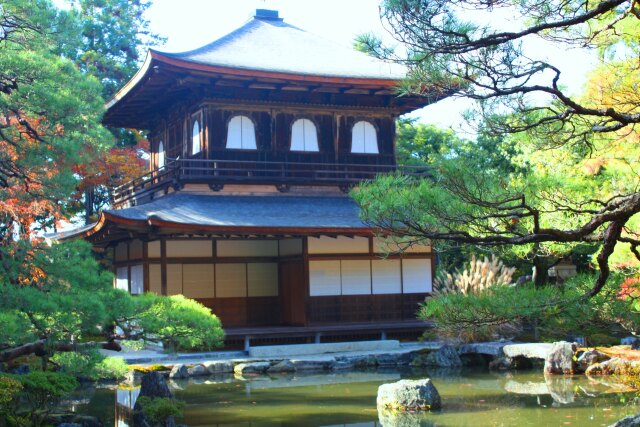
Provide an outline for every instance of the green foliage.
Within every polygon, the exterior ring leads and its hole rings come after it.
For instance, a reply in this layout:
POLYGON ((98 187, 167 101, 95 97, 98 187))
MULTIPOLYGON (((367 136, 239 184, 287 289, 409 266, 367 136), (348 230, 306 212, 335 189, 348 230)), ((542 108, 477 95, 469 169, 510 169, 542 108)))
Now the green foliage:
POLYGON ((27 267, 18 262, 2 275, 2 267, 8 264, 0 264, 0 327, 0 348, 4 351, 44 339, 45 359, 53 356, 53 362, 61 365, 63 370, 71 375, 93 379, 106 378, 120 378, 125 375, 126 366, 119 361, 101 358, 95 351, 90 351, 97 345, 85 342, 91 337, 102 336, 110 340, 114 326, 119 324, 125 332, 123 339, 140 340, 152 339, 166 341, 174 350, 211 349, 222 344, 224 334, 219 319, 201 304, 181 296, 167 297, 151 294, 134 297, 123 291, 112 288, 112 275, 101 268, 91 253, 91 245, 83 240, 39 248, 27 267), (39 271, 40 279, 34 284, 16 285, 7 280, 9 276, 22 277, 25 268, 39 271), (56 355, 59 348, 68 349, 72 343, 79 351, 56 355))
POLYGON ((137 298, 140 314, 139 325, 147 334, 156 336, 167 344, 169 349, 176 351, 181 350, 209 350, 222 345, 224 334, 219 319, 207 308, 196 301, 188 299, 180 295, 168 297, 161 297, 151 294, 147 294, 137 298))
POLYGON ((433 319, 437 333, 444 338, 466 341, 492 340, 504 337, 515 337, 526 329, 533 329, 535 339, 555 340, 564 339, 569 335, 593 337, 595 341, 603 335, 636 332, 640 326, 640 314, 631 311, 628 302, 615 298, 621 278, 617 277, 599 294, 589 299, 584 297, 584 293, 593 281, 593 275, 580 275, 565 282, 562 288, 555 286, 535 287, 531 286, 513 287, 498 286, 486 289, 478 293, 465 295, 459 293, 439 295, 426 300, 421 306, 418 317, 422 319, 433 319))
POLYGON ((155 426, 164 426, 169 417, 181 417, 183 414, 185 403, 182 401, 171 398, 150 398, 146 396, 142 396, 138 400, 139 405, 142 407, 142 411, 146 418, 155 426))
POLYGON ((61 398, 73 391, 79 385, 74 378, 65 374, 50 372, 30 372, 29 374, 19 375, 0 375, 0 418, 0 425, 19 426, 48 426, 47 417, 56 406, 61 398))
POLYGON ((96 367, 96 372, 97 378, 102 379, 108 379, 119 380, 124 379, 127 375, 129 371, 129 365, 122 358, 118 357, 105 357, 96 367))
POLYGON ((7 417, 14 412, 14 409, 17 405, 18 395, 23 389, 22 383, 11 376, 0 375, 0 417, 7 417))
POLYGON ((99 353, 96 349, 91 348, 84 352, 65 352, 55 354, 50 360, 60 366, 60 371, 73 377, 78 378, 92 380, 119 380, 125 378, 129 370, 127 363, 121 357, 105 357, 99 353))

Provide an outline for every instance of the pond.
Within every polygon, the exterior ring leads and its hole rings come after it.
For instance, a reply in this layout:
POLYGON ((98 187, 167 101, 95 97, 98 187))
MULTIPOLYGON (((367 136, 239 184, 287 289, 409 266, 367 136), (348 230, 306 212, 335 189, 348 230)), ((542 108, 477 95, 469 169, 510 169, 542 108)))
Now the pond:
MULTIPOLYGON (((591 380, 583 376, 545 378, 539 371, 508 373, 494 373, 484 370, 466 369, 457 371, 425 370, 382 370, 319 374, 268 376, 250 378, 236 378, 231 375, 169 382, 176 397, 186 402, 185 417, 179 422, 192 426, 375 426, 390 425, 423 426, 606 426, 625 416, 639 412, 640 406, 635 406, 636 394, 610 376, 591 380), (381 384, 405 378, 416 379, 430 377, 442 396, 443 409, 438 412, 418 415, 408 414, 395 425, 387 415, 378 413, 376 406, 377 387, 381 384)), ((130 388, 98 389, 82 392, 84 400, 74 402, 76 412, 98 416, 108 425, 126 426, 138 389, 130 388)))

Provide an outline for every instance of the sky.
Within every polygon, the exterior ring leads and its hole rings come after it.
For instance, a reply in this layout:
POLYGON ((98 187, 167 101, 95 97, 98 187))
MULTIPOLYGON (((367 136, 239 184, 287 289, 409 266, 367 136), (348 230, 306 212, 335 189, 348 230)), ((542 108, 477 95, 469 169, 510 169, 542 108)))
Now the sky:
MULTIPOLYGON (((166 44, 155 49, 170 52, 180 52, 200 47, 236 29, 252 18, 256 8, 275 9, 286 22, 345 46, 352 46, 356 35, 372 32, 389 42, 395 43, 381 22, 378 7, 380 0, 163 0, 155 0, 147 13, 151 30, 167 39, 166 44)), ((584 84, 586 71, 592 67, 593 59, 578 50, 564 50, 536 40, 525 47, 530 56, 546 58, 551 57, 563 72, 561 82, 574 92, 579 92, 584 84)), ((421 122, 435 124, 441 127, 450 127, 459 132, 465 132, 461 115, 471 104, 466 100, 449 98, 411 114, 421 122)), ((488 16, 477 19, 491 19, 492 25, 497 23, 505 28, 514 23, 513 17, 507 13, 494 12, 488 16)))

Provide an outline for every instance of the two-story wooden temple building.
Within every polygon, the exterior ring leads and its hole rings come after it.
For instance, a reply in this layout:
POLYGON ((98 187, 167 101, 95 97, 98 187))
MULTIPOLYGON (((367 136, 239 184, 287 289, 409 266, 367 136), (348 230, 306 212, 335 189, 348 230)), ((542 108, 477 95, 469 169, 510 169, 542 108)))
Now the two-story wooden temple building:
MULTIPOLYGON (((431 291, 433 256, 429 247, 415 247, 406 252, 388 254, 388 247, 359 218, 359 208, 345 192, 359 181, 397 170, 394 151, 395 118, 445 96, 434 94, 432 98, 397 96, 395 86, 405 75, 405 69, 322 39, 284 22, 275 11, 258 10, 254 18, 237 30, 199 49, 178 54, 150 51, 140 71, 108 102, 104 122, 108 126, 149 130, 152 152, 150 172, 114 192, 114 209, 103 212, 98 222, 64 237, 82 236, 101 248, 112 249, 117 286, 132 293, 153 292, 165 295, 182 294, 202 302, 220 317, 229 334, 240 327, 298 326, 310 331, 386 331, 414 327, 417 306, 431 291)), ((295 335, 290 327, 282 335, 295 335)))

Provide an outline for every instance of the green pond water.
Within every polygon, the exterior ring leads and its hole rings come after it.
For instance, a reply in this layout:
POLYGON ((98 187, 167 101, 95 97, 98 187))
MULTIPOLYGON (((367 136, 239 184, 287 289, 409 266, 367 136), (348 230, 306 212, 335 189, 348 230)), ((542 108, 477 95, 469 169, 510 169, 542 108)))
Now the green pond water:
MULTIPOLYGON (((194 426, 433 426, 606 426, 627 415, 640 412, 640 406, 635 406, 636 395, 614 379, 605 377, 591 380, 583 376, 546 378, 538 371, 511 373, 492 373, 482 370, 442 371, 398 371, 376 370, 376 371, 241 378, 230 375, 169 382, 176 397, 186 402, 184 418, 178 422, 194 426), (421 378, 430 377, 441 394, 443 405, 442 411, 423 414, 405 414, 395 418, 393 414, 379 413, 376 407, 377 388, 380 384, 397 381, 402 378, 421 378)), ((137 395, 137 390, 129 388, 113 389, 97 389, 82 392, 82 396, 72 403, 77 412, 98 416, 108 425, 125 426, 129 424, 130 409, 137 395)))

